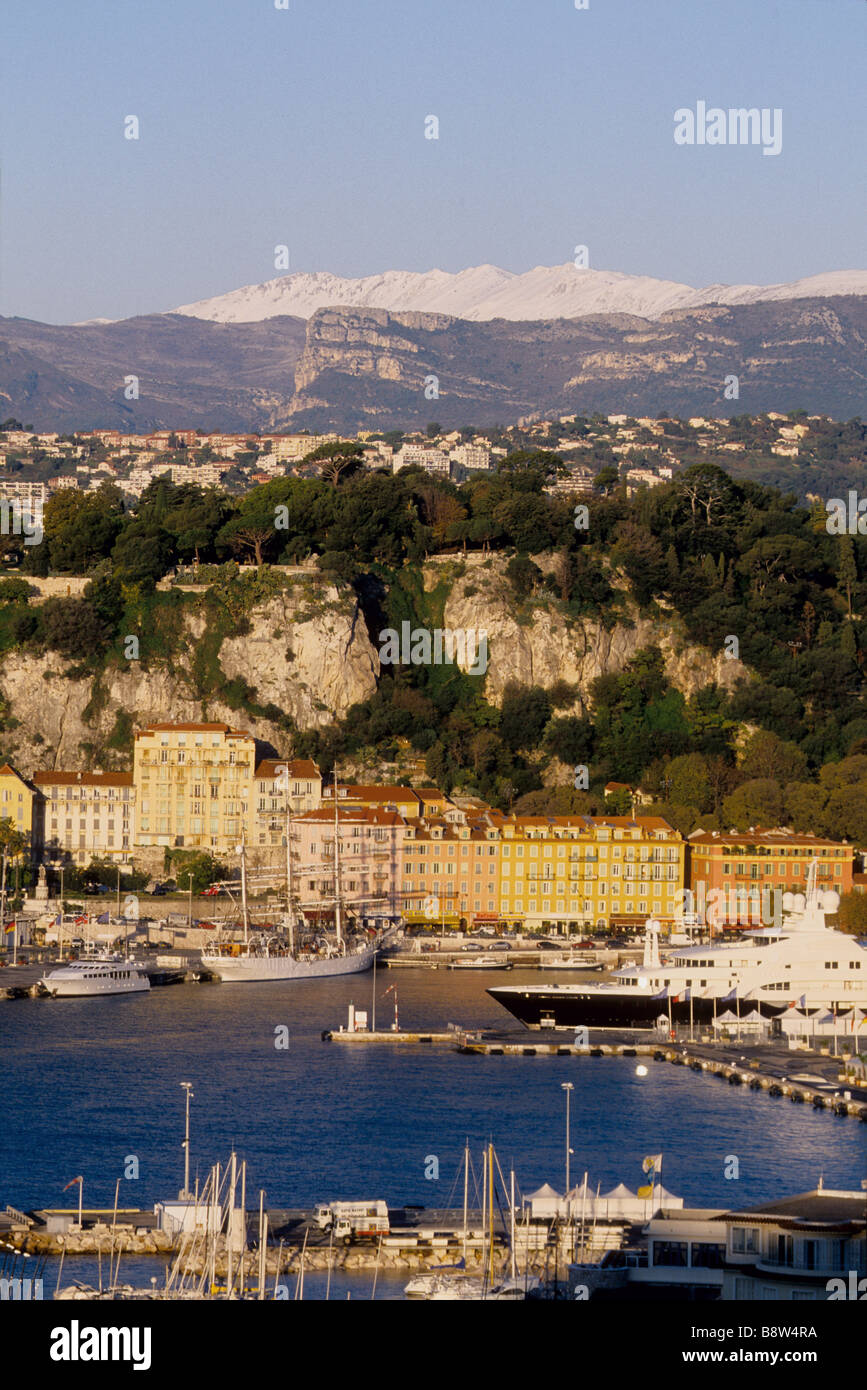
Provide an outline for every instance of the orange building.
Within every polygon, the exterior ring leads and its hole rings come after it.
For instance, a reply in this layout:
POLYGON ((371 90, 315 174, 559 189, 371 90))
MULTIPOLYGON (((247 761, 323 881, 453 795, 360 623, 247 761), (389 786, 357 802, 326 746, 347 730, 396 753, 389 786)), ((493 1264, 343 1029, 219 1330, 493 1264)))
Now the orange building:
POLYGON ((736 914, 727 908, 726 917, 739 917, 747 924, 749 913, 755 921, 760 915, 759 905, 763 891, 774 890, 793 893, 804 892, 811 861, 818 860, 818 886, 842 894, 850 892, 853 886, 853 845, 781 828, 770 831, 751 830, 740 834, 697 830, 688 837, 689 858, 688 883, 696 903, 718 890, 734 896, 739 906, 736 914))

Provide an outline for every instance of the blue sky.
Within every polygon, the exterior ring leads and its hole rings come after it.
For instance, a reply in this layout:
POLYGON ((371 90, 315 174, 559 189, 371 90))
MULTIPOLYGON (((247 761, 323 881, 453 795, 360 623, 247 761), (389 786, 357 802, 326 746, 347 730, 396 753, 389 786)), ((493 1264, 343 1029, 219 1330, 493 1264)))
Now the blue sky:
POLYGON ((489 261, 514 271, 571 260, 576 243, 590 247, 590 265, 691 283, 784 281, 828 269, 863 267, 865 128, 862 103, 866 0, 595 0, 582 12, 569 0, 288 0, 287 11, 258 0, 6 0, 0 102, 0 312, 56 322, 153 312, 275 276, 274 245, 290 246, 290 270, 328 270, 353 277, 393 269, 459 269, 489 261), (673 140, 673 112, 702 100, 711 105, 783 109, 783 150, 776 158, 751 147, 678 147, 673 140), (140 120, 140 140, 125 140, 122 123, 132 113, 140 120), (439 117, 440 140, 424 139, 425 116, 439 117))

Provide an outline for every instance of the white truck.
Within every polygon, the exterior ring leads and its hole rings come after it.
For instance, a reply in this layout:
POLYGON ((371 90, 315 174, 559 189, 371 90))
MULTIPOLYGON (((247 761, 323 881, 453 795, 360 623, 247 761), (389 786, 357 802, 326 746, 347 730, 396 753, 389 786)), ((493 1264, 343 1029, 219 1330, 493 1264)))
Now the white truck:
POLYGON ((322 1230, 331 1229, 335 1238, 342 1239, 345 1244, 349 1244, 353 1238, 369 1238, 388 1233, 390 1229, 387 1202, 379 1200, 363 1202, 334 1202, 317 1205, 314 1211, 315 1224, 322 1230))

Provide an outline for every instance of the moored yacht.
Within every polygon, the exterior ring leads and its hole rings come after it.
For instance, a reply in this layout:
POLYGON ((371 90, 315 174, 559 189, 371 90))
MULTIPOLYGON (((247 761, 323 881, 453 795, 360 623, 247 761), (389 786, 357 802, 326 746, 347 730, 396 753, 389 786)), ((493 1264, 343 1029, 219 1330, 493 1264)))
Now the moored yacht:
POLYGON ((113 995, 143 992, 151 989, 149 977, 132 962, 118 957, 90 957, 70 962, 50 972, 41 978, 39 983, 54 997, 79 997, 113 995))
POLYGON ((836 893, 818 893, 817 861, 810 866, 806 897, 795 898, 781 925, 744 931, 734 941, 681 948, 661 959, 658 922, 647 922, 643 962, 615 972, 611 981, 598 984, 525 985, 493 987, 486 992, 530 1028, 651 1028, 663 1024, 710 1021, 720 1009, 739 1009, 741 1003, 770 1019, 794 1005, 808 1013, 819 1011, 839 1014, 867 1006, 867 950, 853 937, 826 927, 825 915, 834 912, 840 902, 836 893))

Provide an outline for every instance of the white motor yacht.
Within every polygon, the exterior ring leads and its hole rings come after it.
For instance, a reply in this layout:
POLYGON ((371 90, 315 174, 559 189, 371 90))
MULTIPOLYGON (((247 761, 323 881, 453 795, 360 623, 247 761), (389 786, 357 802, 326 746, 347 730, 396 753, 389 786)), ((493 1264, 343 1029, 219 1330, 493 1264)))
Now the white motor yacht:
POLYGON ((39 982, 53 997, 85 997, 136 993, 149 991, 151 987, 148 975, 137 967, 132 961, 110 957, 91 957, 66 963, 43 976, 39 982))

